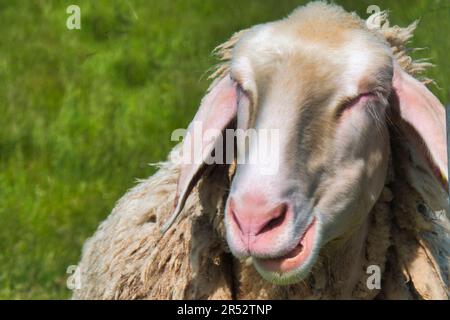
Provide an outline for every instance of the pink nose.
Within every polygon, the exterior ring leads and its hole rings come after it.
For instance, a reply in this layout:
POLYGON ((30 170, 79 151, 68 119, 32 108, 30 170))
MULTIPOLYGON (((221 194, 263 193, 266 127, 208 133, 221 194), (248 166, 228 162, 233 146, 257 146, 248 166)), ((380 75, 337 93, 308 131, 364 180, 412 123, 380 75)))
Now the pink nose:
POLYGON ((255 252, 267 250, 271 243, 283 232, 289 211, 289 207, 287 203, 283 202, 275 204, 268 202, 263 196, 251 194, 253 195, 246 194, 239 202, 231 198, 229 203, 228 212, 231 222, 234 226, 233 230, 236 234, 243 249, 255 252))

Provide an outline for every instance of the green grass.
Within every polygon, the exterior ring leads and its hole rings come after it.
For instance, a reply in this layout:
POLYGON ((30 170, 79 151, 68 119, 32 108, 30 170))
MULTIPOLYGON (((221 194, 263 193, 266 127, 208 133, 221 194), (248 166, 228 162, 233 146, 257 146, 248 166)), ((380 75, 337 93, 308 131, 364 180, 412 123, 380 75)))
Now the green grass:
MULTIPOLYGON (((70 297, 70 292, 66 287, 66 267, 78 262, 83 242, 107 215, 121 195, 134 185, 137 178, 145 178, 154 172, 147 164, 164 159, 171 147, 170 134, 173 129, 186 126, 208 84, 204 73, 215 63, 210 51, 237 30, 284 16, 304 1, 292 0, 212 0, 128 1, 122 0, 100 1, 0 0, 0 191, 0 299, 57 299, 70 297), (67 5, 76 3, 81 7, 82 31, 69 31, 65 26, 67 5)), ((373 3, 391 11, 391 21, 402 26, 421 16, 422 20, 413 45, 430 49, 416 53, 416 57, 431 57, 439 67, 429 71, 428 75, 436 80, 442 89, 432 88, 442 101, 449 93, 449 74, 448 53, 450 49, 450 6, 448 0, 412 1, 336 1, 366 18, 366 8, 373 3)))

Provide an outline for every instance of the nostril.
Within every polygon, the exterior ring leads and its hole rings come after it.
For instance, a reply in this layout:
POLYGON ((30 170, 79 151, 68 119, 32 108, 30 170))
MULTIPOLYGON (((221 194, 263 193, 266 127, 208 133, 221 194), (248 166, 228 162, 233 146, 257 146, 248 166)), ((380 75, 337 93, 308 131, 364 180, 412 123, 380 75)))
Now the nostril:
POLYGON ((284 222, 288 208, 286 204, 283 204, 276 209, 277 213, 276 217, 273 218, 268 221, 256 234, 256 236, 274 229, 279 226, 284 222))

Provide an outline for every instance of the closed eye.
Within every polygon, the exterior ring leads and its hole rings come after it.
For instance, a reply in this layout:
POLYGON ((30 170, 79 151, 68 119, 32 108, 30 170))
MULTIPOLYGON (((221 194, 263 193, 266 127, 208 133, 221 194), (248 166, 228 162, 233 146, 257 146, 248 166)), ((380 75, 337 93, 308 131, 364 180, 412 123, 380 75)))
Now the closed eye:
POLYGON ((247 129, 250 123, 251 110, 253 103, 251 94, 243 88, 241 84, 236 80, 236 96, 238 109, 237 110, 237 128, 243 129, 247 129))
POLYGON ((239 105, 239 101, 240 101, 242 96, 245 95, 246 95, 246 93, 243 88, 241 84, 240 83, 236 81, 237 98, 238 105, 239 105))
POLYGON ((239 81, 233 79, 233 80, 236 84, 237 93, 237 97, 238 105, 241 100, 243 97, 250 99, 251 102, 253 102, 253 97, 252 93, 248 90, 244 89, 244 88, 239 81))
POLYGON ((374 92, 364 92, 354 97, 344 98, 340 104, 339 102, 339 106, 337 110, 337 117, 341 116, 343 112, 357 105, 366 103, 368 101, 377 98, 377 94, 374 92))

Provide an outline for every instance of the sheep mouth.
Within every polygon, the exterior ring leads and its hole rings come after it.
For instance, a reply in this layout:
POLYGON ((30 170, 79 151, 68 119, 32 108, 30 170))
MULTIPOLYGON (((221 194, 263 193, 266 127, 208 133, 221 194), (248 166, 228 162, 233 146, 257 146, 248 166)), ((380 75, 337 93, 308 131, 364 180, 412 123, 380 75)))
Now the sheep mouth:
POLYGON ((314 219, 303 234, 295 248, 282 256, 274 258, 253 258, 253 262, 257 270, 265 279, 278 284, 287 284, 294 283, 302 279, 309 270, 313 262, 317 245, 317 219, 314 219))

